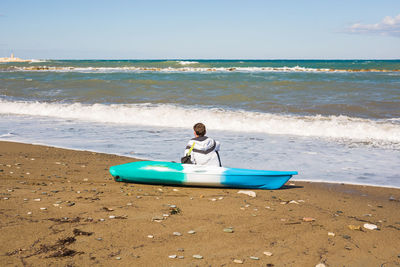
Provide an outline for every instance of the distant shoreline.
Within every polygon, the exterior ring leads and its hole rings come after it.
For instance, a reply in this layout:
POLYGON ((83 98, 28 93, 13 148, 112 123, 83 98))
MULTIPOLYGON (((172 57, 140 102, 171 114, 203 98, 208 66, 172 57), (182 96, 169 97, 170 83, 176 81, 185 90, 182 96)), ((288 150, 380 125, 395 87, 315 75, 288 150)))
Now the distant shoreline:
POLYGON ((361 59, 357 58, 339 59, 330 58, 330 59, 317 58, 307 59, 296 58, 290 59, 281 58, 269 59, 247 59, 235 58, 229 59, 207 58, 187 58, 183 59, 177 58, 156 58, 152 59, 146 58, 57 58, 35 59, 26 59, 28 60, 17 58, 3 57, 0 58, 0 62, 30 62, 40 60, 44 60, 49 61, 53 60, 68 61, 399 61, 400 58, 387 59, 371 58, 367 58, 361 59))
POLYGON ((31 59, 26 60, 24 59, 12 57, 2 57, 4 58, 0 58, 0 62, 5 63, 22 62, 31 62, 36 61, 31 59))

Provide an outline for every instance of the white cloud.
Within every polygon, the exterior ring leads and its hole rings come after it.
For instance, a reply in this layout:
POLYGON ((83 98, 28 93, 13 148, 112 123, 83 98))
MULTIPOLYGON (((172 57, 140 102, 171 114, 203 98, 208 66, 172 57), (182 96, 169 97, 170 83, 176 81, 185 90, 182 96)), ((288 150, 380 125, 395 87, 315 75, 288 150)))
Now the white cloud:
POLYGON ((400 37, 400 14, 395 17, 386 16, 381 22, 373 24, 368 24, 356 23, 349 27, 347 32, 351 33, 362 34, 375 34, 391 36, 400 37))

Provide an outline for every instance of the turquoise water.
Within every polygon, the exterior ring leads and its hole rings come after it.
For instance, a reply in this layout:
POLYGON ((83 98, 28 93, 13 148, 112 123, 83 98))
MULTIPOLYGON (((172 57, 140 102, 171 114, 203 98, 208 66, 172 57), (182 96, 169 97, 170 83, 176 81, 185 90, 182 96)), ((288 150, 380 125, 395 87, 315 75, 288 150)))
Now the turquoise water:
POLYGON ((299 170, 298 179, 373 184, 400 187, 400 89, 400 60, 184 60, 47 60, 30 63, 0 63, 0 139, 81 149, 86 149, 150 159, 169 160, 178 160, 192 132, 191 126, 200 120, 207 124, 209 135, 222 141, 222 155, 226 166, 235 167, 280 170, 299 170))

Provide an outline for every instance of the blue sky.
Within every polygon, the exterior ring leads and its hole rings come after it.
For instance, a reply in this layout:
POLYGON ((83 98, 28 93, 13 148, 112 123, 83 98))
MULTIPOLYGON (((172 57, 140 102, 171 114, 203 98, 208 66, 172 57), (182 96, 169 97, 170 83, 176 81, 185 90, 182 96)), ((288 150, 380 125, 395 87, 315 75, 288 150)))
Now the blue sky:
POLYGON ((369 0, 329 1, 313 0, 273 1, 237 1, 233 0, 221 1, 190 1, 159 0, 138 1, 106 0, 88 1, 0 0, 0 57, 8 56, 12 52, 21 58, 65 59, 264 59, 400 59, 400 0, 387 0, 375 1, 369 0))

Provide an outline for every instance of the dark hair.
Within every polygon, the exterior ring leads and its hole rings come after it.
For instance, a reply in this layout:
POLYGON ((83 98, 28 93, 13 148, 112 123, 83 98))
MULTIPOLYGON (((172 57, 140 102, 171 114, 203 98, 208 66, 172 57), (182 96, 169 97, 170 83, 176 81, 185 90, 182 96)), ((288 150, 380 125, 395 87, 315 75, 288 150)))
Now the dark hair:
POLYGON ((206 126, 202 123, 196 123, 193 128, 196 134, 200 137, 204 136, 206 133, 206 126))

